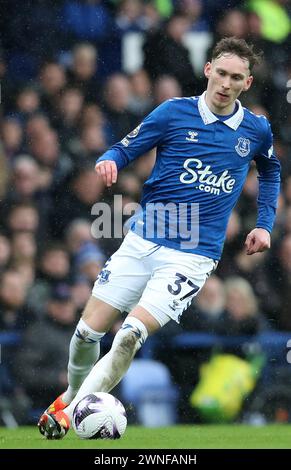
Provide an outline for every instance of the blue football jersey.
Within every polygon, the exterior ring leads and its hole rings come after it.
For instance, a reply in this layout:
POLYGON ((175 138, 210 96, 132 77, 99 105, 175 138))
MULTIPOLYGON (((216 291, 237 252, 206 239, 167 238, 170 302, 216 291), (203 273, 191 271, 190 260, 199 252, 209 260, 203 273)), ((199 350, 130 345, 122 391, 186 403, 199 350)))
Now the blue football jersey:
POLYGON ((103 154, 97 161, 114 160, 119 170, 156 146, 156 162, 150 176, 144 184, 140 212, 133 218, 131 229, 143 237, 161 245, 202 255, 218 260, 221 255, 229 216, 240 195, 252 160, 256 161, 259 183, 257 227, 272 231, 280 185, 280 164, 273 152, 272 133, 268 120, 263 116, 257 116, 242 106, 238 99, 236 103, 236 112, 226 119, 213 114, 207 106, 204 94, 199 97, 173 98, 163 103, 147 116, 141 124, 121 141, 103 154))

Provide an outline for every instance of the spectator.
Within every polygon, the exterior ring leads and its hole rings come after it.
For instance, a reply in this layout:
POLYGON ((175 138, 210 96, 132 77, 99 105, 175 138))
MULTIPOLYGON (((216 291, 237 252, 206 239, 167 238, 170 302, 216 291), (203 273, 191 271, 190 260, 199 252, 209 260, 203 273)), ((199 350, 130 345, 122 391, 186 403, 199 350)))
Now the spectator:
POLYGON ((96 281, 97 277, 101 270, 105 261, 105 257, 101 250, 97 246, 94 242, 89 241, 82 244, 75 257, 75 270, 76 274, 84 276, 90 283, 93 287, 94 282, 96 281))
POLYGON ((263 315, 259 312, 257 300, 251 285, 245 280, 239 277, 229 277, 225 283, 226 295, 226 312, 220 324, 220 333, 227 335, 254 335, 269 328, 266 320, 263 315))
POLYGON ((39 222, 39 216, 38 212, 36 208, 33 203, 27 202, 21 202, 12 206, 7 216, 6 224, 8 232, 11 234, 15 232, 29 232, 34 234, 38 234, 39 222))
POLYGON ((182 97, 182 91, 178 81, 173 77, 165 75, 159 77, 154 83, 154 101, 156 106, 161 104, 165 101, 174 97, 182 97))
POLYGON ((156 33, 148 35, 144 47, 144 68, 148 73, 152 80, 156 80, 160 76, 165 74, 173 76, 180 84, 183 90, 183 94, 187 96, 199 93, 200 87, 199 82, 195 77, 195 73, 190 61, 189 52, 183 44, 183 37, 190 27, 190 22, 185 16, 177 15, 170 18, 166 26, 165 30, 161 29, 156 33))
POLYGON ((58 203, 52 215, 52 220, 50 221, 51 233, 54 238, 62 238, 69 224, 76 218, 83 218, 89 221, 92 221, 91 213, 92 207, 100 198, 103 190, 103 183, 97 176, 90 162, 84 162, 80 167, 76 167, 66 187, 66 192, 62 185, 59 189, 59 192, 56 196, 58 203))
POLYGON ((4 235, 5 234, 0 233, 0 273, 2 273, 5 269, 7 266, 10 259, 11 251, 11 247, 9 239, 4 235))
POLYGON ((68 252, 62 245, 55 243, 51 243, 50 245, 46 245, 41 254, 37 268, 37 278, 33 286, 29 291, 28 304, 32 311, 36 312, 38 316, 42 316, 45 308, 45 305, 54 287, 56 287, 60 284, 68 284, 70 280, 70 261, 68 252))
POLYGON ((39 167, 37 163, 28 155, 20 155, 15 161, 13 165, 12 172, 12 190, 10 191, 10 195, 8 195, 8 199, 22 201, 29 200, 33 199, 38 191, 39 187, 39 167))
POLYGON ((26 328, 32 319, 31 312, 27 311, 26 301, 27 291, 27 285, 19 272, 12 270, 6 270, 1 274, 0 293, 0 329, 8 331, 17 331, 26 328))
POLYGON ((186 16, 190 22, 190 30, 196 32, 205 31, 209 31, 209 25, 206 19, 203 14, 203 0, 178 0, 178 12, 186 16))
POLYGON ((52 205, 51 195, 47 191, 40 187, 42 174, 38 164, 30 155, 21 155, 15 159, 12 169, 10 189, 7 191, 6 198, 3 202, 4 206, 10 207, 14 204, 22 203, 33 204, 37 210, 39 218, 38 231, 38 235, 40 238, 45 237, 48 231, 48 221, 49 215, 52 205))
POLYGON ((27 120, 31 115, 39 110, 40 104, 40 98, 39 93, 33 86, 27 86, 21 89, 16 98, 16 104, 15 111, 18 118, 24 125, 27 120))
POLYGON ((151 109, 153 105, 152 99, 151 88, 151 82, 149 79, 148 75, 144 69, 141 69, 136 72, 130 77, 131 91, 132 93, 129 102, 129 108, 132 113, 137 116, 137 118, 141 120, 151 109))
POLYGON ((91 232, 91 224, 87 220, 83 219, 76 219, 71 222, 67 228, 65 236, 66 240, 66 244, 72 256, 75 256, 80 249, 83 244, 87 242, 92 242, 93 238, 91 232))
POLYGON ((63 90, 61 94, 57 109, 57 115, 54 121, 54 125, 58 131, 63 148, 66 149, 70 146, 70 141, 74 139, 79 130, 81 114, 84 101, 84 96, 82 92, 79 88, 68 87, 63 90))
POLYGON ((116 140, 120 140, 134 128, 137 123, 137 119, 129 109, 131 96, 130 83, 126 76, 121 74, 114 74, 107 81, 104 94, 105 102, 104 111, 107 119, 110 124, 111 128, 110 143, 116 140))
POLYGON ((66 84, 66 77, 64 67, 56 62, 46 62, 41 68, 39 74, 39 81, 42 93, 41 98, 41 106, 45 113, 53 120, 55 116, 60 92, 65 88, 66 84))
POLYGON ((72 67, 67 72, 68 85, 73 88, 78 88, 81 92, 85 99, 85 102, 94 103, 100 101, 100 84, 96 76, 97 70, 97 62, 98 56, 96 48, 92 44, 86 43, 80 43, 74 47, 72 55, 72 67))
POLYGON ((18 119, 14 118, 7 118, 3 120, 1 128, 1 135, 3 147, 5 154, 10 162, 14 159, 15 156, 21 152, 23 144, 23 130, 21 125, 18 119))
POLYGON ((72 163, 68 155, 60 151, 59 135, 53 129, 47 129, 43 132, 38 134, 30 141, 29 150, 31 154, 39 164, 41 171, 41 175, 39 179, 40 183, 40 187, 44 190, 52 189, 59 184, 62 184, 64 179, 68 176, 72 168, 72 163))

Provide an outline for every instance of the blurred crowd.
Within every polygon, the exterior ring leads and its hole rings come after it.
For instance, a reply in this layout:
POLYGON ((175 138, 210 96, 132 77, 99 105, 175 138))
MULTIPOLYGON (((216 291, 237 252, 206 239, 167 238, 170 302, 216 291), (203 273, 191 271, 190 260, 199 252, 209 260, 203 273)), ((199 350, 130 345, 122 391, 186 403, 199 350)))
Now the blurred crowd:
POLYGON ((163 101, 174 96, 193 96, 201 93, 206 87, 202 66, 209 56, 213 44, 220 38, 233 35, 248 40, 265 53, 263 61, 254 71, 255 83, 246 96, 241 96, 242 103, 258 114, 263 114, 270 119, 274 133, 276 152, 281 162, 283 183, 270 251, 249 256, 245 254, 244 239, 256 222, 257 173, 255 167, 251 168, 239 203, 230 219, 223 257, 215 274, 185 315, 182 324, 183 330, 213 332, 226 335, 254 334, 267 330, 291 331, 291 316, 289 312, 291 301, 291 90, 291 57, 290 53, 291 0, 107 0, 10 0, 1 2, 0 21, 1 38, 0 43, 1 117, 0 126, 0 332, 19 334, 20 340, 3 347, 0 371, 0 395, 25 392, 32 400, 35 407, 45 405, 65 388, 68 343, 77 320, 90 294, 92 285, 105 261, 120 245, 121 239, 94 239, 90 230, 94 217, 91 213, 92 206, 98 201, 112 203, 114 195, 123 194, 123 204, 139 201, 143 182, 150 173, 155 159, 154 150, 120 173, 117 185, 107 191, 93 170, 96 158, 137 126, 146 114, 163 101))

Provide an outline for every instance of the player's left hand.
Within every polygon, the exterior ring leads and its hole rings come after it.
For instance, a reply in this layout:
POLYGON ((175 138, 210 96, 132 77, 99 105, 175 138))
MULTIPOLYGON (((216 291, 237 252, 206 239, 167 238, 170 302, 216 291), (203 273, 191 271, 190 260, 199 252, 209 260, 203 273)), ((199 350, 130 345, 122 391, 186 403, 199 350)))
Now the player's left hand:
POLYGON ((270 233, 266 230, 262 228, 255 228, 247 235, 245 243, 246 251, 247 255, 251 255, 255 253, 262 252, 270 248, 271 242, 270 233))

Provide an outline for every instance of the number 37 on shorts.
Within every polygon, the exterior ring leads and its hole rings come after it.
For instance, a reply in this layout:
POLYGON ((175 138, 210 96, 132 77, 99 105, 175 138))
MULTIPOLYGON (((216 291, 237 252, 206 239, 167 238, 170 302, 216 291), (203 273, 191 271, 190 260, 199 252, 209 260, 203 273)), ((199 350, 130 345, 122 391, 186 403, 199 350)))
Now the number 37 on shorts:
POLYGON ((139 304, 152 314, 162 326, 171 319, 179 322, 181 315, 193 298, 203 286, 207 278, 216 267, 217 261, 203 256, 176 250, 156 244, 144 239, 130 231, 126 236, 121 246, 107 262, 98 277, 93 288, 92 295, 106 302, 120 310, 129 312, 135 305, 139 304))

